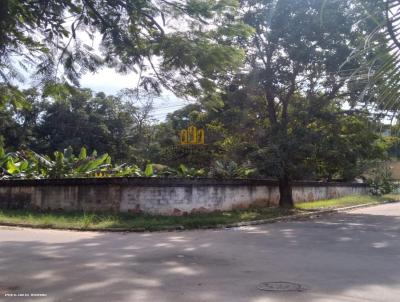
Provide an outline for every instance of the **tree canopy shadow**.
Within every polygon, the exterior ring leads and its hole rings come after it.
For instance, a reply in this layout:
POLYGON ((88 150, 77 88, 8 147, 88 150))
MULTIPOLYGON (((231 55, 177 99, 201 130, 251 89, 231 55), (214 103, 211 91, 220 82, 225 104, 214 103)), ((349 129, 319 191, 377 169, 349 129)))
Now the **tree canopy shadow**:
MULTIPOLYGON (((386 298, 377 294, 381 288, 399 294, 400 274, 400 216, 390 216, 347 213, 325 216, 314 220, 282 223, 222 230, 144 233, 84 233, 65 231, 14 229, 0 229, 0 292, 6 290, 17 293, 46 293, 47 297, 30 298, 34 301, 239 301, 321 301, 330 297, 361 299, 366 295, 375 301, 386 298), (257 291, 257 284, 267 281, 288 281, 301 283, 310 289, 301 293, 273 293, 257 291)), ((0 297, 5 301, 20 301, 24 298, 0 297)))

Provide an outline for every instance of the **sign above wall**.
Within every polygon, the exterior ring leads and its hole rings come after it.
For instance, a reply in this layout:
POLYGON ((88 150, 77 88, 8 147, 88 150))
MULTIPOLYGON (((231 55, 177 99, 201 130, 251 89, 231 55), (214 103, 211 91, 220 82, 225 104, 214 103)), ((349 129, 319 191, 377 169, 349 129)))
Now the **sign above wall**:
POLYGON ((184 129, 180 131, 180 144, 183 145, 204 145, 205 143, 205 134, 203 129, 198 129, 194 126, 190 126, 186 129, 184 129))

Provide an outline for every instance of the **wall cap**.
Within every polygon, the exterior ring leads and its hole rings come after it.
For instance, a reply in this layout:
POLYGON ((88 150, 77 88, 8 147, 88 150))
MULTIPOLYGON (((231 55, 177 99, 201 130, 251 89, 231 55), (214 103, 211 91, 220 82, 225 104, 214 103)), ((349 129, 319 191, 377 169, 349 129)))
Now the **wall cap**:
MULTIPOLYGON (((54 179, 36 179, 14 180, 0 180, 0 187, 19 186, 74 186, 97 185, 137 186, 156 187, 208 186, 278 186, 278 181, 270 179, 226 179, 204 178, 186 178, 164 177, 151 177, 147 178, 143 177, 115 177, 113 178, 76 178, 54 179)), ((292 184, 293 187, 367 187, 367 183, 339 182, 305 181, 294 181, 292 184)))

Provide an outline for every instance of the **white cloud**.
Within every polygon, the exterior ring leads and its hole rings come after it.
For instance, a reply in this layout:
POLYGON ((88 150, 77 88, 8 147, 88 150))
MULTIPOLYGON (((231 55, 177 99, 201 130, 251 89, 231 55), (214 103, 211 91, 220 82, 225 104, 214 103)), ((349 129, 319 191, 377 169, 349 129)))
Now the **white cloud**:
MULTIPOLYGON (((121 89, 128 88, 137 88, 138 75, 134 73, 124 74, 117 73, 115 70, 108 68, 104 68, 95 73, 89 73, 82 76, 80 83, 82 88, 89 88, 96 92, 104 92, 107 94, 117 94, 121 89)), ((186 105, 186 101, 177 97, 169 91, 165 91, 160 98, 154 100, 154 109, 151 115, 157 120, 164 120, 167 114, 179 109, 186 105)))
POLYGON ((126 88, 136 88, 138 79, 138 75, 134 73, 125 74, 121 74, 110 68, 104 68, 93 74, 91 73, 85 74, 80 81, 81 87, 90 88, 97 92, 103 91, 107 94, 116 94, 120 90, 126 88))

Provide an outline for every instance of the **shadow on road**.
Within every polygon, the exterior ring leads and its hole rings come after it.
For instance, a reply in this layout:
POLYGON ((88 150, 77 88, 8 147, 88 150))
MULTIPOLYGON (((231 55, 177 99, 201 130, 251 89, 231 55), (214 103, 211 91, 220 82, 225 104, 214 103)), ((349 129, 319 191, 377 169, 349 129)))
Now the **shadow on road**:
MULTIPOLYGON (((325 298, 334 296, 344 301, 363 300, 369 297, 374 301, 390 301, 391 294, 398 296, 400 292, 400 217, 377 215, 348 213, 327 216, 311 221, 302 221, 226 230, 131 234, 111 233, 80 233, 64 231, 51 231, 20 229, 0 229, 0 289, 13 288, 14 292, 47 293, 47 298, 31 298, 35 301, 258 301, 321 301, 325 298), (280 294, 256 291, 257 284, 266 281, 286 281, 299 282, 310 288, 306 293, 280 294)), ((0 300, 13 301, 0 296, 0 300)))

